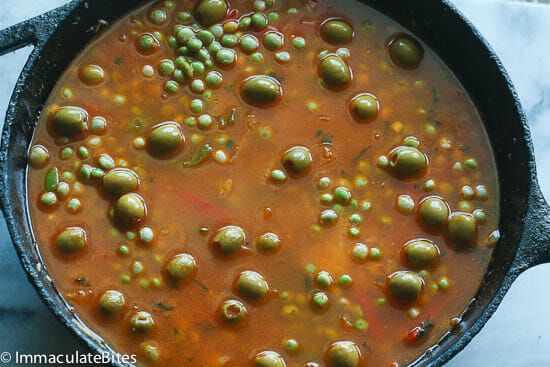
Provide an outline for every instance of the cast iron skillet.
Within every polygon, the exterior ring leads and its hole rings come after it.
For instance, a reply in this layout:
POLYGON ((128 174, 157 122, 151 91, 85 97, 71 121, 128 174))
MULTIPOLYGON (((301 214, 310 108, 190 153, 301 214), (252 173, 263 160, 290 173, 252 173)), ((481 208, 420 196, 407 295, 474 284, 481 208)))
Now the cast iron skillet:
MULTIPOLYGON (((519 274, 530 267, 550 261, 550 209, 539 190, 532 144, 525 116, 515 91, 505 70, 494 52, 474 27, 446 0, 417 0, 413 2, 402 0, 364 0, 364 2, 386 14, 406 27, 433 48, 454 72, 475 102, 482 116, 491 141, 499 172, 501 189, 501 238, 484 281, 475 299, 464 313, 461 322, 432 349, 410 366, 441 366, 459 352, 477 334, 497 308, 505 294, 519 274)), ((58 78, 70 62, 94 35, 99 20, 112 21, 143 2, 143 0, 74 0, 69 4, 11 27, 0 32, 0 55, 27 45, 35 46, 19 78, 9 104, 0 147, 0 200, 13 242, 29 278, 48 307, 70 330, 94 352, 114 352, 101 338, 91 331, 72 313, 71 308, 56 290, 42 264, 29 219, 26 192, 26 164, 27 150, 42 107, 58 78)))

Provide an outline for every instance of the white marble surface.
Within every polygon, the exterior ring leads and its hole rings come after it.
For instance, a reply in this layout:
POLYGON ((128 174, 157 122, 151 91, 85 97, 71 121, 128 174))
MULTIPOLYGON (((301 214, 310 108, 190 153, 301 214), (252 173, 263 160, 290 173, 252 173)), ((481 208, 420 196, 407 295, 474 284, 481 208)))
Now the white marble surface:
MULTIPOLYGON (((497 0, 454 0, 457 7, 465 13, 488 39, 507 68, 518 91, 530 121, 537 159, 539 179, 545 196, 550 199, 550 50, 548 41, 550 37, 550 5, 535 5, 497 0)), ((514 284, 498 310, 486 326, 470 345, 449 363, 449 367, 497 366, 502 367, 550 367, 550 265, 543 265, 530 270, 522 275, 514 284)), ((55 319, 43 304, 26 278, 11 243, 2 217, 0 223, 0 353, 4 351, 31 353, 70 353, 79 347, 67 330, 55 319)), ((2 11, 0 15, 0 29, 63 4, 67 0, 2 0, 2 11)), ((0 127, 3 122, 7 104, 17 77, 30 51, 28 48, 0 58, 0 127)))

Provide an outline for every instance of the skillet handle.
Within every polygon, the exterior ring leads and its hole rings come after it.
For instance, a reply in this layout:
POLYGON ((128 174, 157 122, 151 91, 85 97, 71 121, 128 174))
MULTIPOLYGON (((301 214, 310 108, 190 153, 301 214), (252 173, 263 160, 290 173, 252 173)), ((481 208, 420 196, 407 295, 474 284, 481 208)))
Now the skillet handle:
POLYGON ((35 46, 45 42, 50 36, 62 20, 66 18, 69 12, 75 7, 76 0, 67 4, 4 29, 0 31, 0 56, 31 44, 35 46))
POLYGON ((535 186, 529 198, 529 207, 524 226, 525 230, 521 240, 521 245, 518 249, 514 262, 513 267, 518 274, 534 266, 546 263, 550 263, 550 206, 544 198, 539 186, 535 180, 535 186))

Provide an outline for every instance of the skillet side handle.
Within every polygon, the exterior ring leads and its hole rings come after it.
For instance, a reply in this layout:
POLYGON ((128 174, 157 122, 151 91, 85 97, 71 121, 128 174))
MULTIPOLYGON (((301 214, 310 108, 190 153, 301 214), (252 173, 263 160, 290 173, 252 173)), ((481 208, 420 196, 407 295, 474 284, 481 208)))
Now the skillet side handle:
POLYGON ((46 41, 58 25, 60 21, 66 18, 67 14, 74 6, 73 2, 65 5, 19 23, 11 26, 0 31, 0 56, 1 56, 31 44, 35 46, 46 41))
POLYGON ((524 226, 525 231, 521 241, 521 245, 518 249, 514 263, 514 267, 518 274, 534 266, 546 263, 550 263, 550 207, 543 196, 539 186, 537 184, 530 196, 530 203, 524 226))

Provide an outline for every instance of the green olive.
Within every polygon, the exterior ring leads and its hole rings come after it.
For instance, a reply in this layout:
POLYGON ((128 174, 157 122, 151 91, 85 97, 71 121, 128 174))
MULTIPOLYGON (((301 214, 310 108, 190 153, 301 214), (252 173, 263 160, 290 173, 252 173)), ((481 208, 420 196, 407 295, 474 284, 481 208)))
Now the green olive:
POLYGON ((130 320, 131 329, 135 332, 144 333, 150 330, 154 326, 154 321, 151 315, 147 312, 143 311, 139 311, 132 316, 130 320))
POLYGON ((143 200, 139 195, 132 193, 122 195, 115 204, 114 209, 114 217, 116 221, 120 224, 124 226, 132 226, 138 224, 144 220, 146 215, 146 206, 143 200))
POLYGON ((222 228, 217 232, 212 241, 213 246, 217 249, 224 254, 229 254, 233 253, 243 246, 246 240, 246 236, 244 230, 237 226, 230 225, 222 228))
POLYGON ((71 227, 64 230, 57 236, 56 243, 57 247, 64 253, 71 254, 79 251, 85 247, 87 241, 86 234, 85 230, 79 227, 71 227))
POLYGON ((257 354, 254 358, 254 367, 286 367, 286 364, 283 358, 277 353, 273 351, 264 351, 257 354))
POLYGON ((349 67, 345 61, 341 58, 334 55, 330 55, 321 60, 318 68, 318 72, 320 77, 328 88, 335 89, 341 89, 348 85, 351 81, 351 71, 349 67))
POLYGON ((389 289, 394 297, 401 300, 406 301, 413 301, 418 298, 423 286, 423 281, 421 277, 417 274, 412 272, 406 271, 400 271, 391 275, 389 279, 389 289))
POLYGON ((449 221, 448 228, 448 232, 451 239, 454 242, 461 245, 467 245, 472 243, 475 238, 477 232, 477 228, 475 220, 472 214, 468 213, 453 213, 449 221))
POLYGON ((313 159, 311 153, 307 147, 296 146, 289 149, 284 155, 282 159, 282 164, 285 169, 290 173, 296 175, 302 174, 307 171, 310 167, 313 159))
POLYGON ((281 244, 281 241, 278 235, 274 233, 269 232, 263 234, 258 238, 257 242, 257 246, 261 251, 270 252, 275 251, 279 249, 281 244))
POLYGON ((227 300, 222 304, 221 311, 222 317, 227 321, 232 322, 236 322, 244 318, 247 314, 247 310, 245 306, 241 301, 235 300, 227 300))
POLYGON ((121 292, 114 290, 108 290, 102 294, 99 300, 99 307, 101 311, 107 314, 111 315, 116 313, 124 306, 125 302, 124 296, 121 292))
POLYGON ((88 114, 83 108, 68 106, 59 108, 53 117, 53 128, 60 136, 71 137, 85 133, 88 129, 87 123, 88 119, 88 114))
POLYGON ((278 81, 271 77, 263 75, 257 75, 246 78, 242 85, 242 95, 244 100, 251 105, 260 106, 266 106, 274 103, 282 97, 282 88, 278 81))
POLYGON ((359 366, 361 360, 361 356, 360 351, 357 345, 350 341, 338 341, 330 345, 327 351, 327 358, 328 366, 333 367, 354 367, 359 366))
POLYGON ((179 125, 175 122, 166 122, 161 124, 160 124, 153 127, 148 137, 148 147, 152 154, 164 154, 173 153, 183 146, 185 139, 179 125))
POLYGON ((195 7, 195 16, 199 22, 204 26, 209 26, 214 24, 222 20, 226 15, 228 8, 227 4, 225 0, 203 0, 195 7))
POLYGON ((79 76, 81 81, 86 84, 90 86, 94 86, 99 84, 103 81, 105 76, 104 71, 100 66, 96 65, 88 65, 80 70, 79 76))
POLYGON ((102 184, 104 189, 111 194, 116 195, 120 195, 128 193, 134 191, 138 188, 139 183, 139 179, 137 175, 132 171, 127 169, 121 168, 116 168, 118 169, 113 169, 103 176, 102 184))
POLYGON ((427 266, 431 264, 439 255, 439 250, 437 246, 430 241, 421 239, 419 240, 413 240, 406 243, 404 248, 405 252, 408 262, 411 266, 415 268, 419 268, 427 266))
POLYGON ((353 36, 353 29, 346 21, 333 19, 327 21, 322 24, 320 33, 324 40, 329 43, 333 45, 338 45, 348 43, 350 42, 353 36))
POLYGON ((268 283, 265 280, 262 275, 254 271, 243 271, 239 276, 236 285, 237 290, 244 296, 253 299, 258 300, 263 298, 267 293, 269 289, 268 283))
POLYGON ((174 281, 179 281, 185 279, 195 270, 196 266, 196 262, 193 256, 189 254, 183 253, 174 256, 166 265, 166 270, 170 276, 174 281))
POLYGON ((427 159, 423 153, 415 147, 403 146, 399 146, 390 152, 390 168, 397 174, 403 176, 413 176, 423 171, 427 165, 427 159))
POLYGON ((352 115, 356 121, 361 122, 367 122, 371 121, 376 118, 379 110, 379 103, 377 99, 373 95, 369 94, 360 94, 352 99, 350 106, 350 110, 352 115))
POLYGON ((399 34, 391 40, 388 46, 389 55, 394 63, 399 67, 409 70, 413 70, 417 68, 423 60, 424 52, 422 45, 417 40, 410 36, 405 34, 399 34))
POLYGON ((419 216, 423 223, 427 228, 431 230, 435 230, 439 228, 444 225, 447 221, 449 215, 449 211, 448 207, 445 202, 441 199, 437 197, 429 197, 422 201, 419 207, 419 216))

